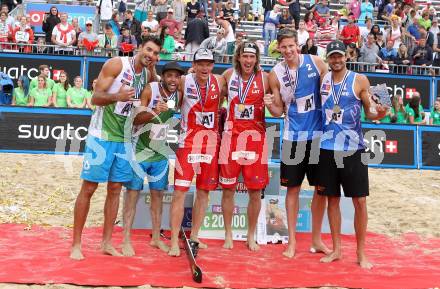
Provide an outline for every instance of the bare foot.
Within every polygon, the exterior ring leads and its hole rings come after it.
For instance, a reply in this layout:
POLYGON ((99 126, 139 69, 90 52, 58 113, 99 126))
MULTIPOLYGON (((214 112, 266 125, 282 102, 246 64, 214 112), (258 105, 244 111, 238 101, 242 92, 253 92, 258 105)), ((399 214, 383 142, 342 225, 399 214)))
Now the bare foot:
POLYGON ((252 251, 258 251, 260 249, 256 242, 254 241, 256 240, 251 239, 250 241, 248 238, 248 241, 246 243, 248 247, 249 250, 252 251))
POLYGON ((84 258, 84 257, 81 251, 81 247, 79 246, 73 246, 71 249, 71 251, 70 258, 74 260, 83 260, 84 258))
POLYGON ((225 240, 223 247, 223 248, 228 249, 233 249, 233 242, 232 238, 226 237, 225 240))
POLYGON ((168 255, 171 256, 177 257, 180 256, 180 249, 178 245, 172 245, 169 251, 168 250, 168 255))
POLYGON ((320 262, 327 263, 329 263, 337 260, 341 258, 342 257, 341 252, 332 251, 334 252, 329 253, 331 254, 325 256, 320 259, 320 262))
POLYGON ((365 255, 366 254, 358 254, 358 262, 361 268, 365 269, 369 269, 368 270, 373 268, 373 264, 370 262, 369 261, 365 255))
POLYGON ((310 250, 311 253, 324 253, 326 255, 330 254, 332 252, 321 240, 318 244, 318 242, 313 242, 311 247, 310 250))
POLYGON ((291 244, 289 242, 289 244, 286 250, 282 253, 285 257, 289 258, 293 258, 295 255, 295 243, 291 244))
POLYGON ((130 257, 135 255, 135 252, 133 247, 131 243, 132 242, 124 242, 122 245, 122 252, 123 256, 125 256, 130 257))
POLYGON ((207 249, 208 247, 209 246, 205 243, 201 242, 199 238, 197 237, 190 236, 190 240, 198 243, 199 250, 200 249, 207 249))
POLYGON ((113 256, 124 256, 116 250, 111 244, 107 243, 103 243, 101 247, 102 252, 105 254, 107 254, 113 256))
POLYGON ((163 241, 159 240, 151 240, 150 243, 151 246, 159 249, 165 252, 166 253, 168 253, 170 249, 163 241))

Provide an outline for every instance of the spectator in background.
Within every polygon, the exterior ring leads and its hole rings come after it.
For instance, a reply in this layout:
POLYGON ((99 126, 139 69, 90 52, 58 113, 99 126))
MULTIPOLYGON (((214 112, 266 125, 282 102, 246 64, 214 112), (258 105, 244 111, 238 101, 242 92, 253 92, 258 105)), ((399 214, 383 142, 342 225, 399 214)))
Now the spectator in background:
POLYGON ((73 108, 85 108, 86 104, 86 100, 88 95, 88 91, 84 88, 83 87, 83 81, 81 77, 77 75, 74 79, 74 86, 68 89, 66 94, 68 107, 73 108))
MULTIPOLYGON (((251 1, 253 0, 240 0, 240 6, 239 4, 240 10, 240 17, 241 21, 245 21, 247 20, 247 16, 250 14, 251 6, 251 1)), ((297 1, 299 0, 294 0, 297 1)))
POLYGON ((29 45, 34 43, 34 34, 27 22, 26 16, 22 16, 21 15, 19 24, 15 26, 15 27, 12 31, 12 40, 14 43, 21 44, 18 47, 19 52, 24 53, 31 53, 33 47, 29 45), (21 45, 26 45, 24 46, 21 45))
POLYGON ((104 30, 104 34, 99 35, 98 37, 99 47, 104 48, 104 55, 107 56, 111 57, 113 55, 113 51, 117 48, 118 42, 118 38, 113 32, 112 28, 109 23, 108 25, 107 23, 104 30))
POLYGON ((265 46, 264 53, 265 56, 268 56, 268 49, 269 45, 272 41, 276 39, 277 26, 280 24, 280 9, 278 5, 275 5, 273 10, 272 11, 268 11, 265 16, 264 29, 263 31, 264 33, 265 46))
MULTIPOLYGON (((46 85, 49 89, 52 89, 55 83, 49 76, 50 76, 50 71, 48 65, 40 65, 39 68, 39 72, 41 76, 45 77, 45 81, 46 85)), ((37 87, 38 85, 38 79, 36 78, 34 78, 30 83, 29 89, 30 91, 37 87)))
POLYGON ((49 52, 49 50, 47 46, 46 45, 45 38, 41 37, 40 36, 37 40, 37 42, 36 46, 33 46, 33 48, 32 53, 41 54, 48 54, 49 52))
POLYGON ((67 14, 63 12, 60 16, 61 22, 55 26, 52 32, 52 43, 58 46, 53 50, 58 54, 65 54, 69 55, 73 54, 73 48, 70 46, 76 41, 76 34, 73 26, 67 23, 67 14))
POLYGON ((143 39, 150 35, 151 33, 151 29, 148 27, 146 27, 142 25, 141 27, 142 31, 141 34, 141 38, 143 39))
POLYGON ((221 0, 214 0, 210 3, 212 3, 211 12, 211 17, 212 19, 216 19, 216 18, 219 14, 222 9, 222 5, 221 0))
POLYGON ((65 71, 62 71, 59 75, 59 82, 54 85, 52 89, 52 103, 54 107, 66 108, 67 106, 67 92, 71 86, 70 83, 68 75, 65 71))
POLYGON ((292 16, 289 15, 289 11, 287 9, 283 8, 282 10, 281 8, 281 16, 279 19, 279 24, 277 28, 279 29, 286 28, 293 29, 294 31, 295 27, 294 21, 292 17, 292 16))
MULTIPOLYGON (((347 45, 346 55, 347 63, 356 62, 358 62, 359 55, 359 51, 356 45, 356 43, 351 43, 347 45)), ((347 66, 350 71, 352 67, 351 68, 348 64, 347 66)))
POLYGON ((391 25, 389 29, 387 29, 387 40, 391 40, 395 43, 394 44, 393 48, 398 49, 400 45, 402 42, 402 29, 401 25, 399 21, 399 17, 395 15, 392 15, 390 19, 391 19, 391 25))
POLYGON ((29 104, 29 94, 28 96, 29 90, 29 80, 26 75, 22 75, 18 78, 17 83, 18 86, 13 90, 13 96, 11 105, 22 106, 28 106, 29 104))
POLYGON ((348 3, 348 8, 349 14, 352 14, 354 19, 355 20, 359 19, 359 17, 361 13, 361 4, 359 0, 351 0, 349 4, 348 3))
POLYGON ((397 58, 397 50, 392 46, 394 46, 394 42, 392 40, 388 40, 386 46, 387 47, 382 48, 379 53, 379 57, 381 58, 381 64, 392 64, 394 63, 396 58, 397 58))
POLYGON ((45 33, 45 39, 47 44, 51 44, 52 42, 52 32, 54 28, 57 24, 61 22, 59 15, 58 10, 56 6, 52 6, 49 11, 49 12, 45 13, 44 16, 42 24, 42 29, 45 33))
POLYGON ((121 30, 121 34, 118 38, 118 44, 117 46, 119 50, 119 56, 133 56, 133 52, 137 46, 137 42, 136 38, 132 35, 131 36, 130 31, 126 26, 122 26, 121 30))
POLYGON ((135 0, 135 9, 134 18, 141 23, 147 19, 147 14, 149 6, 150 1, 146 0, 135 0))
POLYGON ((209 27, 207 22, 205 19, 204 10, 199 10, 196 18, 192 20, 187 24, 187 28, 185 30, 185 37, 184 35, 186 46, 186 52, 193 55, 203 41, 209 37, 209 27))
POLYGON ((262 0, 262 6, 264 10, 264 17, 266 17, 267 13, 268 12, 273 10, 275 5, 276 5, 277 1, 275 0, 262 0))
POLYGON ((221 17, 217 17, 216 20, 216 22, 219 26, 221 29, 222 27, 225 32, 225 40, 227 44, 227 47, 226 54, 230 55, 234 54, 234 43, 236 39, 236 38, 231 25, 228 21, 225 20, 221 17))
POLYGON ((310 38, 308 40, 307 38, 306 44, 302 46, 301 50, 301 54, 305 54, 318 55, 318 48, 314 43, 314 39, 310 38))
POLYGON ((204 14, 206 18, 207 21, 208 13, 208 0, 198 0, 199 4, 200 2, 201 8, 202 9, 204 10, 204 14))
POLYGON ((169 30, 168 26, 164 26, 161 28, 160 39, 160 40, 162 44, 162 48, 160 54, 160 59, 163 60, 171 60, 173 59, 173 55, 171 54, 175 52, 175 41, 173 37, 169 34, 169 30))
POLYGON ((93 23, 91 20, 87 20, 86 23, 86 31, 83 32, 79 35, 78 40, 78 47, 81 48, 81 52, 84 53, 89 52, 93 52, 96 47, 98 47, 99 42, 98 39, 98 35, 94 32, 93 31, 92 26, 93 28, 93 23))
POLYGON ((420 27, 419 29, 420 35, 421 33, 421 38, 427 39, 426 40, 426 45, 432 48, 434 43, 434 36, 431 32, 427 31, 424 27, 420 27))
POLYGON ((136 46, 137 44, 137 43, 141 43, 141 36, 140 38, 141 32, 141 23, 137 20, 133 18, 133 15, 131 10, 127 10, 125 16, 125 20, 121 26, 121 31, 123 26, 124 27, 130 31, 130 35, 134 36, 136 40, 136 46))
POLYGON ((431 0, 427 0, 426 2, 426 6, 423 8, 421 12, 422 14, 426 12, 427 13, 429 14, 427 15, 433 16, 437 14, 436 11, 436 9, 432 6, 432 2, 431 0))
POLYGON ((234 18, 234 13, 233 4, 231 0, 229 0, 226 4, 222 11, 223 11, 223 18, 228 21, 231 25, 233 29, 233 30, 235 34, 236 28, 236 22, 234 18))
POLYGON ((276 38, 275 40, 270 43, 268 50, 268 56, 275 59, 279 59, 281 57, 281 53, 278 48, 278 42, 276 38))
POLYGON ((25 14, 27 24, 33 32, 35 36, 35 26, 32 25, 32 21, 30 16, 28 13, 26 16, 25 14))
POLYGON ((402 95, 399 94, 395 94, 392 98, 392 106, 390 110, 391 116, 391 121, 392 123, 403 124, 407 123, 407 117, 405 109, 403 103, 403 99, 402 95))
MULTIPOLYGON (((426 45, 426 39, 424 38, 420 38, 418 42, 418 45, 414 50, 412 54, 413 62, 414 65, 421 66, 429 66, 432 64, 433 58, 433 53, 432 48, 426 45)), ((427 74, 429 71, 429 69, 417 68, 415 68, 415 73, 418 74, 427 74)))
POLYGON ((156 7, 156 20, 160 23, 162 19, 166 18, 167 14, 168 7, 168 3, 167 0, 157 0, 155 1, 156 7))
POLYGON ((110 25, 113 32, 116 37, 118 37, 120 34, 120 28, 119 19, 120 17, 118 13, 117 12, 113 12, 111 20, 107 23, 110 25))
POLYGON ((341 32, 339 37, 342 42, 347 46, 348 44, 353 43, 360 44, 360 31, 358 26, 354 23, 355 19, 355 15, 349 15, 347 19, 348 19, 348 24, 344 26, 344 27, 341 32))
POLYGON ((148 18, 143 23, 142 21, 142 26, 150 28, 152 34, 154 34, 158 33, 159 27, 159 22, 153 18, 153 11, 150 10, 148 13, 148 18))
MULTIPOLYGON (((246 36, 244 33, 240 32, 237 32, 234 37, 235 41, 233 42, 232 43, 227 41, 227 54, 230 55, 235 53, 235 49, 245 40, 246 36)), ((228 58, 228 62, 230 61, 228 58)))
POLYGON ((381 32, 377 33, 375 43, 379 50, 379 51, 386 46, 386 44, 383 38, 383 34, 384 33, 381 32))
POLYGON ((76 35, 76 39, 75 40, 72 44, 72 46, 77 46, 78 42, 79 35, 83 32, 83 31, 79 25, 79 22, 77 17, 73 18, 71 24, 73 27, 76 35))
POLYGON ((371 32, 368 36, 367 41, 361 48, 360 50, 360 54, 359 61, 365 63, 372 64, 373 65, 366 65, 368 66, 363 69, 367 69, 369 71, 374 70, 372 69, 376 66, 374 64, 377 64, 379 49, 374 40, 374 36, 371 32))
POLYGON ((401 73, 406 74, 411 63, 411 58, 409 54, 408 55, 408 50, 405 44, 401 43, 397 52, 397 55, 395 59, 395 64, 398 65, 396 73, 401 73))
POLYGON ((373 17, 374 7, 372 3, 368 0, 364 0, 361 5, 361 13, 359 17, 358 24, 364 24, 367 18, 368 19, 372 19, 373 17))
POLYGON ((197 15, 199 10, 201 10, 200 3, 196 0, 192 0, 186 4, 187 22, 188 23, 193 19, 195 19, 197 15))
POLYGON ((297 29, 299 28, 300 16, 301 9, 299 0, 291 0, 286 2, 286 5, 288 5, 288 10, 290 14, 293 18, 294 19, 295 29, 297 29))
POLYGON ((97 10, 99 17, 100 24, 102 28, 103 31, 105 26, 110 20, 111 20, 113 12, 113 0, 98 0, 97 5, 97 10))
POLYGON ((304 16, 304 18, 305 26, 310 38, 314 39, 316 31, 317 31, 317 26, 313 18, 313 16, 312 12, 308 11, 304 16))
POLYGON ((13 29, 15 25, 15 21, 13 17, 8 15, 10 10, 9 10, 8 6, 9 5, 3 4, 1 6, 0 12, 5 12, 7 16, 6 19, 6 24, 8 25, 13 29))
POLYGON ((29 94, 30 98, 30 106, 47 107, 51 105, 52 92, 51 90, 47 85, 46 81, 46 77, 44 75, 40 75, 36 78, 37 80, 37 87, 34 88, 30 90, 29 94))
POLYGON ((174 17, 174 10, 171 8, 169 8, 167 12, 167 17, 163 19, 160 22, 160 26, 162 30, 165 25, 168 29, 168 35, 174 36, 176 32, 181 30, 181 23, 178 22, 174 17))
POLYGON ((186 5, 184 1, 182 0, 174 0, 172 4, 172 8, 174 12, 174 19, 180 23, 184 23, 186 15, 186 5))
POLYGON ((428 11, 426 11, 422 13, 422 17, 418 20, 419 26, 423 27, 427 30, 429 30, 431 26, 431 21, 430 16, 428 11))
POLYGON ((332 41, 336 39, 337 33, 337 32, 333 26, 329 25, 330 21, 330 19, 325 19, 325 20, 319 27, 315 36, 315 39, 317 39, 318 55, 321 56, 325 55, 325 50, 327 45, 332 41))
MULTIPOLYGON (((124 19, 124 15, 127 10, 127 0, 119 0, 117 7, 117 12, 115 12, 113 12, 112 17, 112 20, 114 16, 113 15, 115 13, 119 16, 120 19, 124 19)), ((93 0, 88 0, 91 1, 95 1, 93 0)), ((140 21, 141 22, 144 20, 140 21)))
POLYGON ((386 5, 384 10, 385 14, 383 17, 384 19, 388 20, 389 18, 392 14, 394 10, 396 2, 395 0, 387 0, 390 1, 386 5))
POLYGON ((413 41, 414 42, 418 41, 421 37, 419 30, 419 27, 418 20, 416 17, 413 21, 413 23, 407 27, 407 33, 406 33, 408 37, 410 37, 413 41))
MULTIPOLYGON (((374 24, 371 29, 370 33, 372 33, 374 37, 375 41, 377 39, 377 35, 382 32, 379 25, 375 24, 374 24)), ((368 34, 367 37, 368 39, 368 34)))
POLYGON ((330 10, 328 6, 328 1, 326 0, 319 0, 318 4, 316 4, 313 10, 314 10, 314 17, 318 24, 319 23, 323 23, 330 18, 330 10))
POLYGON ((302 19, 299 23, 299 26, 297 32, 298 43, 299 47, 302 47, 307 41, 310 37, 309 33, 307 31, 305 25, 305 23, 302 19))
POLYGON ((438 34, 440 33, 440 29, 438 25, 438 20, 435 16, 432 21, 432 25, 430 29, 429 28, 429 32, 431 32, 433 36, 433 46, 438 44, 438 34))
POLYGON ((367 37, 368 35, 371 31, 373 24, 372 25, 372 20, 371 18, 367 18, 365 21, 365 25, 363 26, 359 26, 360 30, 361 46, 367 41, 367 37))
POLYGON ((225 35, 225 29, 221 28, 217 30, 216 36, 212 36, 206 39, 201 43, 200 48, 205 48, 210 50, 213 52, 214 56, 216 62, 222 62, 222 55, 226 54, 227 42, 226 44, 225 35))
POLYGON ((336 38, 339 38, 339 34, 341 29, 340 30, 340 26, 341 14, 339 12, 335 12, 333 17, 331 18, 330 19, 330 25, 334 28, 337 33, 336 38))
MULTIPOLYGON (((434 106, 431 111, 430 113, 430 117, 429 124, 432 125, 440 125, 440 100, 438 97, 435 101, 434 106)), ((15 90, 14 91, 15 93, 15 90)))
POLYGON ((92 90, 88 92, 88 95, 86 99, 86 104, 87 108, 94 110, 95 108, 95 107, 91 102, 93 95, 96 87, 97 81, 99 79, 95 78, 92 83, 92 90))
POLYGON ((415 92, 409 102, 406 106, 405 108, 407 115, 407 122, 411 124, 427 124, 424 120, 425 116, 424 110, 421 104, 420 94, 417 92, 415 92))

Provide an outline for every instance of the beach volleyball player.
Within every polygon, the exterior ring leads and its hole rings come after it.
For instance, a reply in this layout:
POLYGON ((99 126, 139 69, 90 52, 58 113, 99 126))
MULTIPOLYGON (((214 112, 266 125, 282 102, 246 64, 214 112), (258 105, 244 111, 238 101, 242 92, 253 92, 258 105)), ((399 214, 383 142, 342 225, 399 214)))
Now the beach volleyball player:
POLYGON ((271 114, 277 117, 285 114, 280 173, 280 184, 287 187, 286 204, 286 210, 288 222, 289 243, 287 248, 283 254, 291 259, 295 254, 296 241, 295 236, 299 202, 299 192, 305 175, 310 185, 315 187, 311 208, 312 214, 312 239, 311 252, 318 252, 329 253, 330 251, 321 240, 321 227, 326 204, 325 197, 318 195, 317 190, 319 141, 322 130, 321 102, 319 92, 321 78, 328 70, 326 65, 319 57, 311 55, 298 53, 297 32, 287 29, 283 29, 277 35, 278 47, 285 61, 277 64, 270 73, 269 78, 272 95, 265 95, 265 103, 271 114))
POLYGON ((361 108, 363 107, 367 118, 374 120, 383 118, 386 113, 386 109, 380 105, 375 106, 376 113, 370 109, 370 84, 366 76, 347 70, 346 66, 345 45, 340 41, 333 41, 327 45, 326 52, 328 61, 331 71, 324 76, 321 86, 322 114, 324 120, 319 163, 319 181, 320 189, 318 193, 328 197, 328 215, 333 242, 333 251, 321 259, 322 262, 332 262, 342 257, 340 236, 341 226, 341 215, 339 205, 342 185, 345 196, 352 198, 355 211, 354 222, 357 244, 357 260, 361 267, 369 269, 373 266, 367 258, 365 252, 365 243, 368 218, 367 211, 366 198, 369 194, 368 169, 368 162, 362 160, 362 155, 365 151, 365 147, 361 124, 361 108))
POLYGON ((123 183, 132 180, 132 170, 129 160, 133 153, 126 151, 126 142, 132 140, 125 140, 124 129, 127 118, 133 106, 133 101, 138 101, 145 85, 149 82, 158 80, 155 71, 155 64, 157 63, 161 47, 160 39, 153 37, 148 37, 143 40, 135 57, 115 57, 106 61, 99 75, 92 99, 92 104, 97 106, 92 116, 87 138, 81 177, 83 181, 80 192, 76 200, 74 212, 73 242, 70 257, 77 260, 84 259, 81 249, 81 235, 88 213, 90 205, 90 200, 99 183, 107 182, 107 195, 104 210, 104 224, 102 244, 103 253, 117 256, 121 255, 111 244, 113 227, 118 211, 120 191, 123 183))
POLYGON ((259 63, 260 53, 258 46, 253 42, 243 42, 238 45, 233 58, 233 67, 223 73, 227 84, 228 94, 227 116, 222 137, 219 159, 220 169, 219 182, 223 189, 222 202, 222 210, 224 218, 225 232, 225 239, 224 248, 233 249, 232 221, 234 208, 234 198, 238 177, 242 173, 245 185, 248 189, 249 201, 247 212, 248 218, 247 247, 252 251, 259 250, 255 239, 255 235, 258 217, 261 207, 261 190, 265 188, 268 183, 268 171, 265 116, 264 95, 269 88, 267 74, 261 70, 259 63))

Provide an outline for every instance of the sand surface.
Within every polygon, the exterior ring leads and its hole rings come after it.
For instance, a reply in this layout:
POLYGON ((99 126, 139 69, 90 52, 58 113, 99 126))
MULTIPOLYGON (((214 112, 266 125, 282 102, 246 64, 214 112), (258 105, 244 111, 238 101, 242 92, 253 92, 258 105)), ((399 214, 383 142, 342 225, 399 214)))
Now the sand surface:
MULTIPOLYGON (((0 223, 19 223, 71 227, 73 223, 73 209, 76 196, 79 191, 81 182, 79 178, 82 158, 75 156, 32 155, 12 154, 0 154, 0 223)), ((368 199, 369 213, 369 231, 397 237, 403 233, 414 232, 425 237, 440 237, 440 215, 438 211, 440 204, 440 171, 381 169, 370 169, 370 195, 368 199)), ((89 215, 86 226, 101 226, 103 219, 103 206, 105 198, 105 185, 101 185, 93 197, 89 215)), ((0 289, 7 288, 77 288, 80 286, 64 285, 24 285, 0 284, 0 289)), ((148 285, 136 288, 150 288, 148 285)), ((120 288, 118 287, 104 287, 108 288, 120 288)), ((121 219, 121 213, 117 219, 121 219)))

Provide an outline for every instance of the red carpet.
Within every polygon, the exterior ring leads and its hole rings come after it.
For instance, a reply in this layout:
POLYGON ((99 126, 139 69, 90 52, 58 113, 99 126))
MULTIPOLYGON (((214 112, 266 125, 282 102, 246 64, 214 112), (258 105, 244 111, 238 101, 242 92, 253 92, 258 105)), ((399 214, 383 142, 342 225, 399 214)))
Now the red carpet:
MULTIPOLYGON (((407 235, 399 239, 391 239, 383 235, 373 234, 368 235, 367 252, 375 266, 371 271, 361 270, 355 262, 355 240, 353 236, 343 236, 344 259, 330 264, 319 264, 320 255, 311 254, 307 252, 310 234, 298 234, 298 252, 295 259, 290 260, 281 256, 284 245, 264 245, 259 252, 252 253, 247 250, 243 242, 236 242, 233 252, 221 248, 222 242, 208 240, 209 249, 200 251, 198 261, 204 272, 204 279, 202 284, 193 283, 190 275, 186 256, 172 258, 159 251, 148 246, 147 231, 135 230, 133 237, 137 256, 133 258, 104 256, 98 250, 101 237, 101 228, 86 229, 83 241, 83 250, 86 257, 84 261, 71 261, 68 257, 72 231, 62 228, 50 228, 34 227, 29 231, 24 230, 24 225, 0 225, 0 282, 45 284, 52 283, 67 283, 83 285, 98 285, 131 286, 149 284, 153 286, 176 287, 188 286, 199 287, 259 288, 336 286, 362 288, 431 288, 440 286, 440 239, 421 240, 417 235, 407 235)), ((113 243, 118 244, 121 240, 121 231, 118 227, 113 243)), ((330 244, 330 236, 325 235, 325 241, 330 244)))

